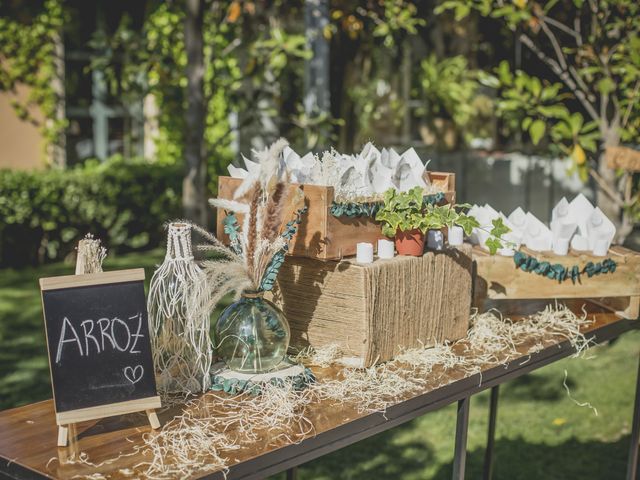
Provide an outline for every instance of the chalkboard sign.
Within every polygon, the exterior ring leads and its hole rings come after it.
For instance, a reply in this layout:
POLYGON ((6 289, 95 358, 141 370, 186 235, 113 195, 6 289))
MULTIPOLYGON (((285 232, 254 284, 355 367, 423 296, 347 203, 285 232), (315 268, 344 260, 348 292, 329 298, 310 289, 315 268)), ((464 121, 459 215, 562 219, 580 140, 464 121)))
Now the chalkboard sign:
POLYGON ((161 407, 156 388, 150 342, 144 287, 144 269, 136 269, 93 274, 66 276, 40 279, 48 349, 57 420, 59 425, 95 418, 161 407))

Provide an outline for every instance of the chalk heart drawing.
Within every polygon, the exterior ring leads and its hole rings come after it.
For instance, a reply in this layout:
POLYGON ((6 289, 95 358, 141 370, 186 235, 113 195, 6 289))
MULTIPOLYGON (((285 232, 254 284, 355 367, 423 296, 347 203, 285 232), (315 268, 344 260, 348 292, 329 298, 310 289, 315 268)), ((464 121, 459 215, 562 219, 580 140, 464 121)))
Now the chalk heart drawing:
POLYGON ((144 374, 144 370, 142 365, 138 365, 134 367, 128 366, 124 367, 124 375, 127 380, 133 384, 134 384, 141 380, 144 374))

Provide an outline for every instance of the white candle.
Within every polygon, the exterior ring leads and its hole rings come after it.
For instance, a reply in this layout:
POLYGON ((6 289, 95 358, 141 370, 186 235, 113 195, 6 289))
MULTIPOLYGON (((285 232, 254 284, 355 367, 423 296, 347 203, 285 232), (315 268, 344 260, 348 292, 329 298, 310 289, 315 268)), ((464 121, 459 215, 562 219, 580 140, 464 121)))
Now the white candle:
POLYGON ((364 242, 362 242, 357 244, 357 252, 356 261, 357 263, 366 264, 373 262, 373 244, 364 242))
POLYGON ((448 231, 448 239, 449 245, 454 246, 458 246, 463 244, 464 236, 464 232, 462 227, 456 225, 449 228, 448 231))
POLYGON ((577 235, 574 235, 571 241, 571 247, 575 250, 580 251, 584 251, 588 250, 588 241, 587 237, 580 235, 575 234, 577 235))
POLYGON ((442 250, 444 244, 443 233, 439 230, 428 230, 427 244, 428 248, 436 250, 442 250))
POLYGON ((593 255, 603 257, 607 255, 609 246, 609 242, 607 238, 598 238, 595 242, 593 250, 593 255))
POLYGON ((563 256, 567 255, 569 247, 569 242, 570 244, 569 238, 561 238, 559 237, 554 239, 553 244, 553 250, 554 254, 558 255, 563 256))
POLYGON ((379 239, 377 244, 378 252, 378 257, 382 259, 390 259, 394 257, 394 242, 384 239, 379 239))

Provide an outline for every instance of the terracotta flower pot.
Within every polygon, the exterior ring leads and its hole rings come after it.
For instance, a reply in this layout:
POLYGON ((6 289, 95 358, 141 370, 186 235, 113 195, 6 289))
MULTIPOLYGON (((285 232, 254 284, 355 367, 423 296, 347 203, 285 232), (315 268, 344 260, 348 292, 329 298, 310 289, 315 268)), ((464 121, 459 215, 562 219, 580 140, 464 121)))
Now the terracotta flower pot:
POLYGON ((425 235, 418 229, 407 231, 397 230, 395 237, 395 243, 397 251, 399 255, 422 256, 424 252, 425 235))

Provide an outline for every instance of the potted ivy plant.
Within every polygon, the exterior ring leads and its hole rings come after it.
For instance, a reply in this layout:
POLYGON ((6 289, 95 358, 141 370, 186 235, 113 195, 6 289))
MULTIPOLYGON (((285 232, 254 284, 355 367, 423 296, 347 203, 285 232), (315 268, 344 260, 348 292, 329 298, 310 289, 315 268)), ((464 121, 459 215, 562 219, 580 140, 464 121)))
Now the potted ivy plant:
MULTIPOLYGON (((424 252, 425 234, 430 230, 452 229, 458 227, 462 228, 466 235, 470 235, 474 228, 481 228, 476 218, 464 212, 471 206, 467 204, 450 205, 434 205, 424 201, 423 188, 415 187, 406 192, 399 192, 394 189, 387 190, 384 195, 384 202, 378 211, 375 218, 382 223, 382 233, 389 237, 395 237, 395 244, 399 255, 421 256, 424 252)), ((501 236, 510 230, 503 225, 501 218, 494 222, 487 245, 492 254, 501 246, 501 236)))
POLYGON ((461 229, 467 236, 471 234, 474 228, 480 227, 479 223, 475 217, 466 214, 463 210, 471 207, 467 204, 458 204, 456 205, 448 204, 446 205, 426 205, 425 210, 425 215, 430 218, 429 223, 439 230, 446 228, 450 232, 455 229, 461 229))
POLYGON ((415 187, 405 192, 399 192, 393 188, 388 190, 384 194, 384 202, 374 218, 382 223, 382 233, 389 237, 395 237, 395 244, 399 255, 422 256, 424 249, 425 232, 430 228, 428 218, 424 215, 423 194, 423 188, 415 187))

